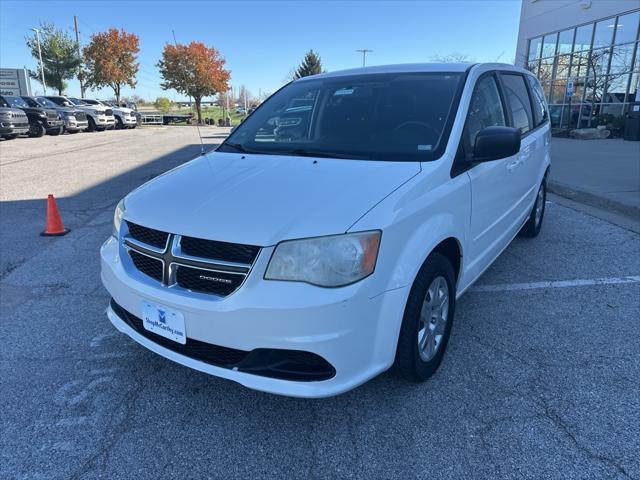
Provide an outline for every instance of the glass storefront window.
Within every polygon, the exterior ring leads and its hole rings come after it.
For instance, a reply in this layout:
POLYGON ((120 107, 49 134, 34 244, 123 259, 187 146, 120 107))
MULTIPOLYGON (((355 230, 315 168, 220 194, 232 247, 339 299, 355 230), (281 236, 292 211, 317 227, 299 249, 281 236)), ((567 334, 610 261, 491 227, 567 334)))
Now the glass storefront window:
POLYGON ((531 39, 529 49, 528 60, 531 61, 540 58, 542 43, 542 37, 536 37, 538 38, 531 39))
POLYGON ((551 57, 555 56, 557 39, 557 33, 552 33, 554 34, 549 34, 544 36, 542 51, 542 56, 546 58, 547 57, 551 57))
POLYGON ((592 36, 593 30, 593 24, 590 24, 581 26, 576 28, 575 42, 574 51, 580 51, 589 50, 591 45, 592 36))
POLYGON ((609 48, 603 48, 605 49, 594 50, 590 52, 587 58, 587 64, 588 68, 587 72, 587 76, 599 75, 603 75, 607 73, 608 65, 609 64, 610 50, 609 48))
POLYGON ((541 81, 548 81, 552 79, 554 58, 549 58, 547 59, 542 59, 540 63, 539 72, 538 76, 541 81))
POLYGON ((559 33, 558 44, 558 54, 564 54, 571 53, 572 51, 574 33, 574 29, 570 29, 568 30, 564 30, 559 33))
POLYGON ((627 72, 632 70, 632 61, 634 46, 634 44, 617 45, 613 48, 611 62, 610 73, 620 73, 627 72))
POLYGON ((603 98, 603 102, 608 103, 624 103, 626 95, 627 87, 629 78, 629 74, 622 75, 611 75, 605 79, 606 92, 603 98))
POLYGON ((635 71, 639 71, 640 69, 640 43, 636 43, 636 50, 634 66, 633 70, 635 71))
POLYGON ((555 78, 567 78, 569 74, 570 55, 566 54, 564 55, 559 55, 557 58, 556 63, 555 78))
POLYGON ((553 82, 553 86, 551 94, 551 103, 556 104, 561 104, 567 101, 566 93, 567 89, 567 80, 558 80, 553 82))
POLYGON ((593 44, 594 49, 611 45, 616 22, 615 21, 615 17, 611 19, 607 19, 596 23, 593 44))
POLYGON ((618 17, 615 40, 616 44, 631 42, 635 41, 637 38, 640 20, 640 11, 637 11, 618 17))
POLYGON ((634 73, 631 78, 631 82, 629 87, 628 102, 640 102, 640 74, 634 73))
POLYGON ((528 70, 534 74, 534 75, 538 76, 539 62, 539 60, 532 60, 527 63, 526 68, 528 70))
POLYGON ((577 52, 579 53, 574 53, 572 57, 571 74, 572 77, 586 76, 589 56, 589 52, 577 52))

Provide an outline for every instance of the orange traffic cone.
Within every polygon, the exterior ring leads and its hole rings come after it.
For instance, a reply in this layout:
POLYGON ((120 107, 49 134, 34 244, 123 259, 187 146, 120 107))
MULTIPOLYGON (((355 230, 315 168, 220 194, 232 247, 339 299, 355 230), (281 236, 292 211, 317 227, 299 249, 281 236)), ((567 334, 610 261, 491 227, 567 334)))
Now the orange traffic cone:
POLYGON ((45 230, 41 234, 41 236, 61 236, 67 234, 70 230, 65 228, 61 219, 54 196, 49 193, 47 201, 47 214, 45 230))

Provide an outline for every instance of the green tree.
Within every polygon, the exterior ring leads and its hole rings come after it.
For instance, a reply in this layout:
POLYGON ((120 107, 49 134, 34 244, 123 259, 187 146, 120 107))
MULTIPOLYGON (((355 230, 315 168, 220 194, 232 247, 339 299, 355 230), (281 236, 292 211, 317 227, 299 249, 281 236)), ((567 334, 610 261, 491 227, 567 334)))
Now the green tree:
POLYGON ((320 56, 316 54, 313 50, 309 50, 311 51, 307 52, 301 64, 295 72, 294 75, 295 78, 300 78, 321 73, 323 70, 320 56))
MULTIPOLYGON (((78 71, 80 64, 80 60, 77 53, 77 43, 67 33, 51 24, 44 23, 39 26, 40 34, 40 42, 42 54, 42 61, 44 68, 44 74, 46 85, 56 89, 60 96, 67 87, 67 80, 73 78, 78 71)), ((37 38, 35 32, 30 36, 26 37, 26 45, 31 51, 32 56, 38 61, 38 70, 29 72, 31 77, 39 81, 42 77, 40 68, 38 46, 37 38)))
POLYGON ((157 97, 154 103, 155 108, 161 111, 162 112, 167 112, 171 109, 172 105, 172 101, 169 98, 165 97, 157 97))

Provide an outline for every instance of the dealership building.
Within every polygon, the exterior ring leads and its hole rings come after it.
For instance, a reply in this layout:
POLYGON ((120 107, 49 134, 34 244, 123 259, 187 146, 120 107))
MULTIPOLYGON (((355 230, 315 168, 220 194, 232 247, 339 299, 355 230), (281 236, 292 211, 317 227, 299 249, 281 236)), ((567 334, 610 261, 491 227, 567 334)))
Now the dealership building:
POLYGON ((624 124, 625 117, 634 102, 640 102, 640 52, 638 45, 640 26, 640 0, 523 0, 516 54, 516 64, 527 68, 536 74, 541 81, 549 104, 553 127, 572 128, 609 124, 621 129, 624 124))

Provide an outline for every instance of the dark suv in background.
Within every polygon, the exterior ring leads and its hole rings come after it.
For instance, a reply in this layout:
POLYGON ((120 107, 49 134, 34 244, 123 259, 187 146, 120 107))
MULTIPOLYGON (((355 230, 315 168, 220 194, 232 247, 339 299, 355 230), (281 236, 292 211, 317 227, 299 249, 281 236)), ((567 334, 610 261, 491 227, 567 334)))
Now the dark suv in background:
POLYGON ((88 123, 87 116, 85 112, 75 107, 71 102, 67 101, 56 103, 43 96, 27 97, 21 97, 31 104, 32 102, 43 108, 52 109, 56 110, 60 115, 64 123, 64 130, 70 133, 76 133, 84 130, 88 128, 88 123))
POLYGON ((48 109, 40 107, 36 102, 30 102, 19 96, 0 96, 1 100, 13 108, 19 109, 25 112, 27 116, 29 124, 29 136, 34 137, 41 137, 46 133, 52 135, 58 135, 62 133, 64 128, 62 120, 58 112, 54 109, 48 109))

